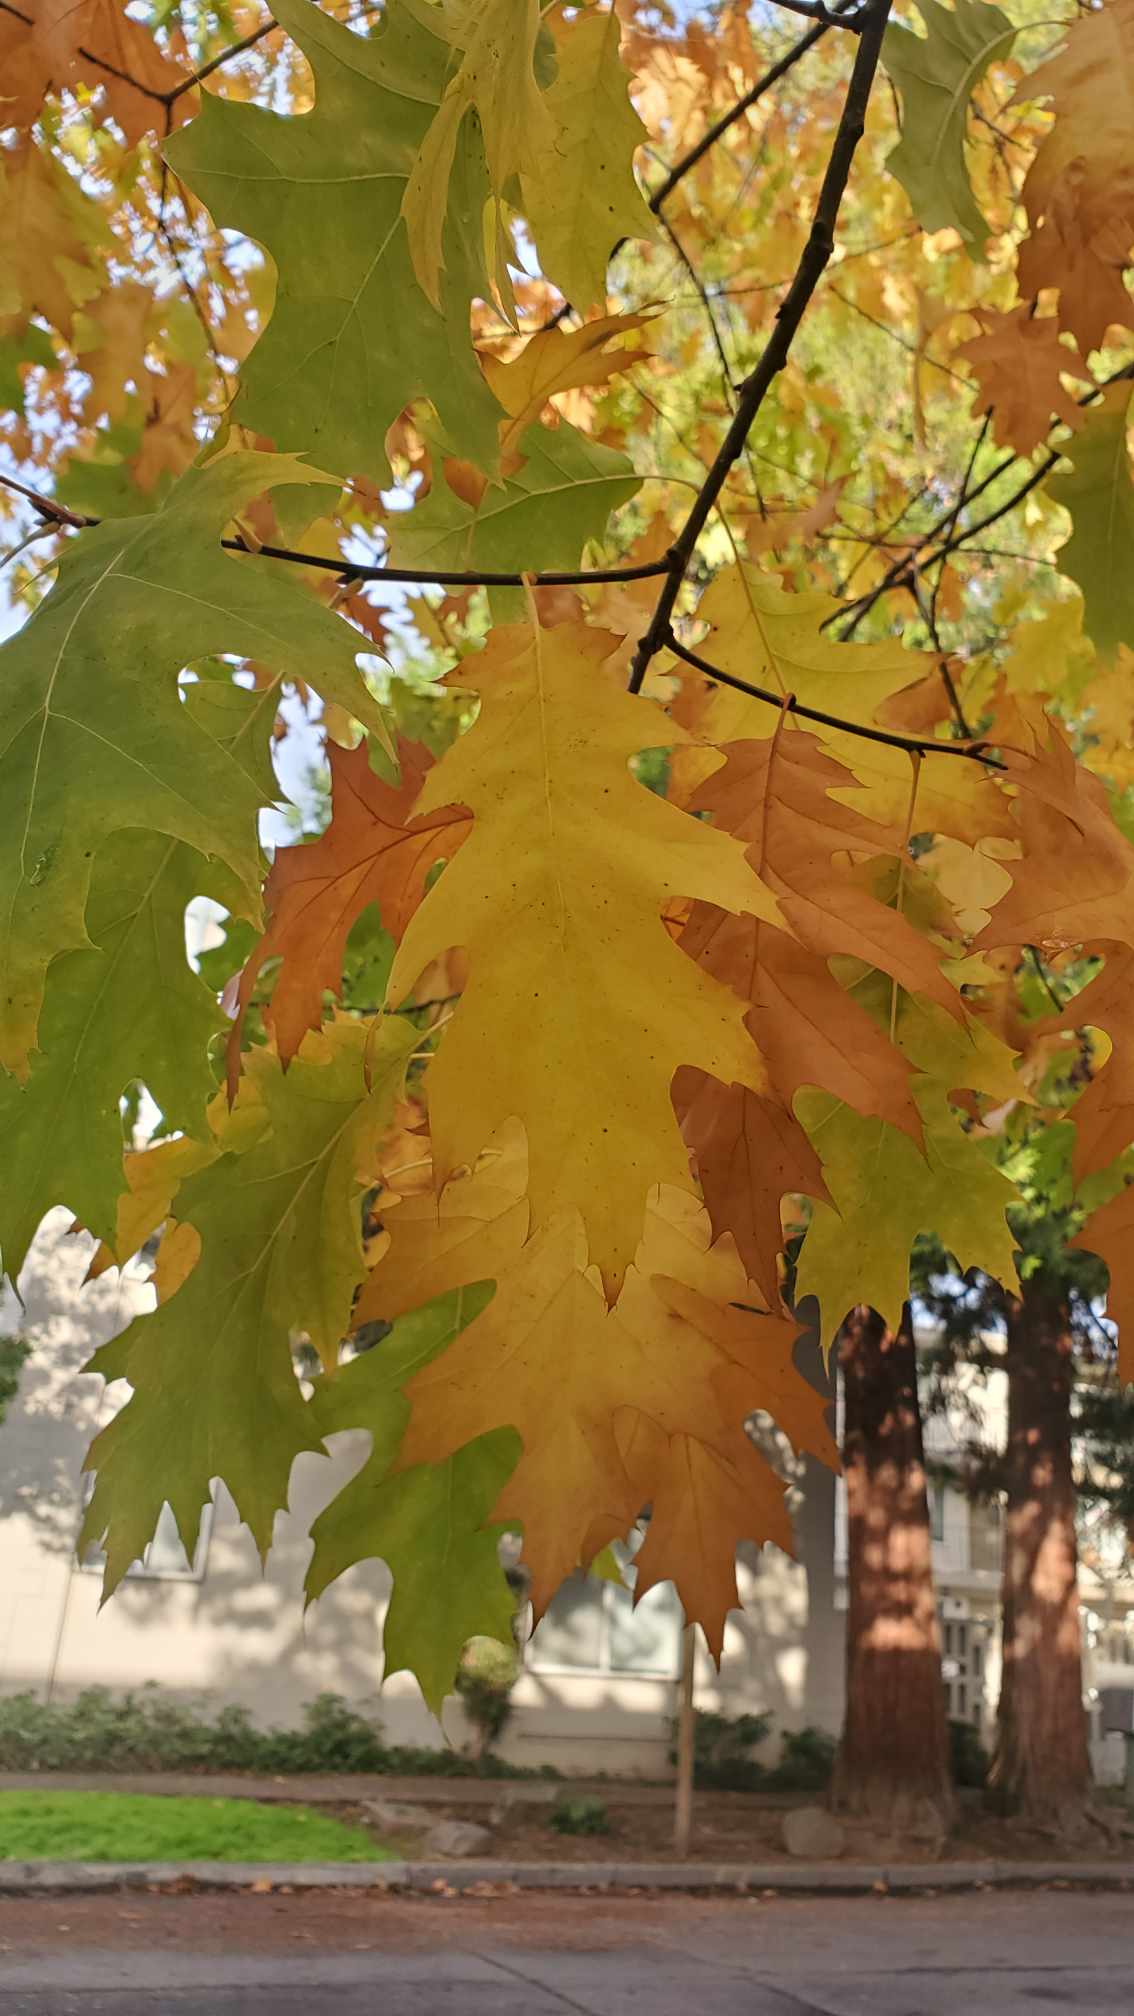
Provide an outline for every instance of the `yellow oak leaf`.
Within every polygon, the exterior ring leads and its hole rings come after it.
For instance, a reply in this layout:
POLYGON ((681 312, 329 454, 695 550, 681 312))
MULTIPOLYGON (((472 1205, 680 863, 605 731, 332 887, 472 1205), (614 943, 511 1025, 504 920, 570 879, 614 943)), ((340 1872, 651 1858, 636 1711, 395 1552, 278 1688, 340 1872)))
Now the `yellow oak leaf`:
POLYGON ((499 1277, 516 1259, 528 1233, 527 1156, 522 1127, 512 1122, 480 1157, 474 1170, 450 1179, 437 1194, 430 1187, 401 1198, 395 1194, 392 1202, 381 1200, 377 1211, 390 1243, 365 1281, 354 1311, 355 1325, 375 1319, 392 1320, 450 1289, 499 1277))
POLYGON ((591 1255, 613 1295, 639 1240, 645 1194, 658 1181, 689 1188, 687 1158, 672 1110, 669 1085, 679 1064, 694 1063, 723 1080, 766 1090, 766 1073, 742 1026, 743 1004, 676 947, 660 916, 671 899, 700 896, 783 923, 777 900, 744 860, 742 845, 645 790, 627 768, 631 754, 686 738, 654 704, 624 691, 625 661, 605 634, 572 622, 547 631, 521 626, 496 629, 483 655, 464 660, 452 680, 481 698, 477 721, 430 773, 416 808, 419 816, 455 802, 473 813, 473 831, 411 920, 393 965, 387 998, 403 1002, 424 967, 442 951, 461 945, 469 957, 469 980, 428 1070, 428 1091, 438 1182, 469 1165, 506 1120, 519 1117, 527 1128, 533 1230, 573 1205, 583 1213, 591 1255))
POLYGON ((547 92, 546 105, 554 126, 550 148, 529 149, 521 180, 523 203, 534 231, 543 268, 578 310, 605 299, 606 266, 619 239, 652 239, 657 228, 634 179, 632 158, 646 131, 628 99, 628 77, 620 59, 620 10, 581 9, 569 23, 560 21, 556 41, 557 73, 547 92))
MULTIPOLYGON (((458 131, 467 112, 476 113, 483 135, 485 154, 499 221, 506 184, 521 173, 529 160, 553 146, 554 124, 533 69, 540 26, 539 0, 448 0, 444 11, 449 39, 463 49, 463 56, 426 134, 408 180, 402 203, 415 273, 428 298, 440 308, 440 276, 444 266, 442 244, 458 131)), ((497 281, 507 291, 506 253, 497 252, 497 281)))
POLYGON ((483 351, 481 361, 486 381, 508 417, 501 425, 501 464, 504 474, 511 473, 518 462, 521 437, 529 425, 537 421, 553 396, 579 387, 605 385, 615 375, 645 360, 652 353, 642 346, 632 347, 617 340, 646 327, 652 318, 648 313, 604 315, 568 331, 559 326, 535 332, 516 355, 505 360, 483 351))
MULTIPOLYGON (((722 570, 703 596, 697 612, 712 628, 703 650, 707 659, 736 676, 845 719, 868 725, 877 721, 886 702, 928 671, 935 661, 906 650, 897 640, 866 644, 839 642, 826 626, 845 606, 822 590, 787 591, 756 566, 743 564, 722 570)), ((1005 830, 1011 816, 1002 796, 976 763, 944 758, 923 762, 918 782, 916 831, 940 831, 968 841, 1005 830)), ((868 816, 904 830, 911 797, 911 763, 905 751, 818 724, 807 728, 852 775, 838 795, 868 816)), ((698 724, 700 739, 717 743, 753 738, 770 739, 778 723, 775 709, 740 692, 717 687, 708 700, 698 724)))

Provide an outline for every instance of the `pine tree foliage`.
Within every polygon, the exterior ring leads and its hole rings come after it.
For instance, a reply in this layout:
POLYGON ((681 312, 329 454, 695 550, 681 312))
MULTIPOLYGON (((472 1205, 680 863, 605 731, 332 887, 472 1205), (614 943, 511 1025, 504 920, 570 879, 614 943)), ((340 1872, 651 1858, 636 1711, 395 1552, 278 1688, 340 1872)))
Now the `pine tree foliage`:
POLYGON ((1134 946, 1134 352, 1134 0, 1051 11, 1024 0, 671 5, 640 0, 282 0, 277 8, 0 0, 0 494, 9 600, 27 623, 0 648, 0 1246, 14 1279, 44 1211, 63 1204, 102 1241, 92 1271, 123 1263, 158 1230, 157 1305, 93 1361, 132 1395, 92 1448, 87 1538, 104 1543, 112 1589, 170 1503, 187 1546, 218 1477, 266 1551, 296 1457, 347 1426, 370 1430, 371 1455, 315 1526, 309 1595, 371 1555, 394 1574, 386 1653, 439 1705, 468 1636, 511 1631, 497 1537, 519 1533, 536 1609, 651 1508, 637 1588, 670 1579, 719 1653, 742 1539, 790 1544, 784 1485, 743 1426, 762 1411, 797 1449, 834 1460, 821 1400, 796 1367, 782 1253, 802 1231, 796 1294, 814 1297, 824 1344, 858 1303, 898 1323, 919 1236, 1012 1291, 1021 1177, 1011 1144, 1072 1123, 1079 1243, 1103 1260, 1134 1377, 1134 1086, 1127 1005, 1134 946), (324 760, 331 780, 327 830, 279 842, 285 777, 324 760), (185 940, 204 896, 223 925, 185 940))

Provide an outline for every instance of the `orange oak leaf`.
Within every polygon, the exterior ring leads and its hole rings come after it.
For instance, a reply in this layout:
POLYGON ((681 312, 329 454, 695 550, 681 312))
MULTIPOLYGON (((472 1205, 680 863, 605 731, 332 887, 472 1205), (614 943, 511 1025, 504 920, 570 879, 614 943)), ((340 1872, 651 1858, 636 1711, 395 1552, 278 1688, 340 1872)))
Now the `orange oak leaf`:
POLYGON ((1020 859, 1002 863, 1012 876, 1012 886, 993 910, 988 925, 976 940, 977 948, 1032 944, 1055 954, 1087 941, 1106 940, 1134 946, 1134 849, 1111 818, 1104 782, 1077 762, 1062 729, 1039 713, 1018 704, 1007 721, 1014 741, 1024 746, 1002 750, 1011 778, 1018 785, 1016 837, 1020 844, 1020 859))
POLYGON ((1128 1042, 1134 993, 1134 949, 1098 945, 1087 949, 1107 953, 1105 966, 1070 1003, 1060 1017, 1045 1024, 1045 1031, 1099 1028, 1111 1039, 1111 1054, 1093 1070, 1092 1079, 1070 1110, 1077 1129, 1072 1166, 1077 1183, 1090 1173, 1105 1169, 1134 1142, 1134 1055, 1128 1042))
POLYGON ((280 959, 280 970, 264 1016, 286 1065, 308 1031, 322 1023, 324 992, 340 993, 343 956, 352 925, 367 904, 377 903, 383 927, 399 940, 421 897, 431 867, 458 851, 471 823, 463 808, 448 806, 418 817, 412 811, 432 761, 422 745, 399 742, 400 782, 392 786, 373 772, 365 740, 352 750, 329 743, 332 799, 331 823, 317 840, 278 850, 264 888, 269 924, 240 976, 235 1023, 227 1047, 230 1088, 239 1072, 241 1027, 259 975, 268 959, 280 959))
POLYGON ((977 415, 991 408, 994 438, 1025 456, 1046 439, 1055 418, 1074 429, 1082 425, 1087 414, 1063 385, 1062 374, 1088 375, 1077 352, 1060 342, 1060 322, 1055 316, 1035 316, 1025 303, 1010 312, 976 311, 982 334, 961 345, 956 355, 968 359, 976 373, 979 389, 972 408, 977 415))
POLYGON ((1046 287, 1060 288, 1060 321, 1077 336, 1084 354, 1102 343, 1111 324, 1134 327, 1134 303, 1122 280, 1134 243, 1134 149, 1130 146, 1134 112, 1134 0, 1110 0, 1108 5, 1073 18, 1064 46, 1023 80, 1012 102, 1051 97, 1055 118, 1028 171, 1022 194, 1032 229, 1019 251, 1018 272, 1019 293, 1030 300, 1046 287))
POLYGON ((1134 1381, 1134 1185, 1128 1185, 1119 1194, 1092 1214, 1071 1243, 1073 1247, 1096 1254, 1107 1266, 1110 1278, 1107 1299, 1107 1315, 1118 1327, 1118 1368, 1120 1380, 1127 1382, 1134 1381))
POLYGON ((748 1274, 758 1286, 766 1302, 773 1306, 779 1292, 778 1256, 782 1248, 781 1201, 794 1193, 829 1202, 820 1162, 805 1131, 790 1111, 772 1098, 759 1096, 738 1085, 725 1086, 700 1071, 684 1068, 674 1076, 673 1097, 685 1140, 693 1157, 713 1228, 732 1233, 748 1274))
MULTIPOLYGON (((578 1214, 566 1214, 536 1233, 501 1274, 493 1301, 447 1350, 407 1384, 412 1411, 399 1464, 441 1460, 474 1436, 508 1424, 519 1430, 524 1452, 492 1515, 521 1522, 537 1615, 566 1576, 615 1536, 625 1533, 652 1492, 650 1476, 628 1473, 619 1454, 617 1418, 628 1406, 647 1416, 665 1439, 682 1433, 729 1454, 744 1417, 762 1407, 783 1416, 784 1433, 829 1458, 834 1451, 822 1417, 826 1404, 790 1362, 799 1325, 746 1304, 745 1272, 730 1241, 711 1244, 705 1212, 683 1193, 662 1188, 651 1201, 645 1235, 614 1312, 607 1310, 596 1270, 586 1265, 586 1247, 578 1214)), ((749 1509, 744 1538, 780 1538, 755 1502, 749 1509)))
POLYGON ((675 1081, 674 1100, 716 1230, 733 1232, 747 1270, 769 1299, 776 1293, 781 1197, 794 1189, 821 1199, 826 1195, 817 1159, 791 1108, 802 1085, 826 1090, 863 1114, 887 1120, 921 1143, 921 1120, 909 1091, 909 1066, 872 1017, 834 978, 827 961, 839 953, 854 955, 890 973, 911 992, 924 992, 955 1015, 960 1006, 930 941, 896 910, 882 903, 848 871, 852 857, 880 858, 899 850, 897 837, 829 795, 849 774, 803 732, 778 733, 770 739, 728 745, 725 764, 700 785, 691 800, 693 810, 709 811, 748 846, 748 860, 777 896, 798 940, 754 918, 734 918, 703 902, 694 905, 680 941, 684 950, 747 1001, 746 1024, 766 1064, 774 1100, 685 1071, 675 1081))
MULTIPOLYGON (((92 89, 101 86, 105 104, 132 146, 149 132, 165 132, 189 116, 193 92, 184 92, 166 107, 159 100, 183 83, 188 69, 168 59, 145 24, 128 15, 122 0, 26 0, 19 13, 0 14, 0 96, 5 122, 22 128, 33 124, 47 95, 80 80, 92 89)), ((179 33, 169 44, 178 55, 186 54, 179 33)))
POLYGON ((792 1528, 786 1505, 786 1486, 740 1427, 711 1446, 686 1433, 666 1434, 652 1419, 636 1410, 627 1408, 619 1418, 619 1447, 625 1467, 652 1510, 645 1540, 635 1558, 635 1595, 640 1596, 660 1582, 673 1581, 688 1620, 700 1622, 713 1658, 721 1659, 727 1613, 740 1604, 735 1571, 736 1546, 747 1540, 772 1541, 788 1553, 794 1553, 792 1528))

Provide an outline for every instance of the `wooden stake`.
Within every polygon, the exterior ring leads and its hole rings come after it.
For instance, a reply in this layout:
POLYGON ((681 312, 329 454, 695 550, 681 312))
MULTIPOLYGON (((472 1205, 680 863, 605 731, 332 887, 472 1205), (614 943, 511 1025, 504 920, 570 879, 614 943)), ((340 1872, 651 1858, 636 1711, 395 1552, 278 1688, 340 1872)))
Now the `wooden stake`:
POLYGON ((692 1816, 694 1761, 694 1694, 695 1626, 691 1624, 684 1629, 677 1720, 677 1772, 675 1792, 674 1845, 677 1855, 687 1855, 690 1840, 692 1816))

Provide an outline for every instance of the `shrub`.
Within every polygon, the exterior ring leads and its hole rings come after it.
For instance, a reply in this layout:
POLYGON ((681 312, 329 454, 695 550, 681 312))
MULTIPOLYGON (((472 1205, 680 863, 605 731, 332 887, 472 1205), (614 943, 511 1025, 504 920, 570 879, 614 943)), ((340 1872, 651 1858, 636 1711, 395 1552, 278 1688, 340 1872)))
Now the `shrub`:
POLYGON ((478 1733, 477 1755, 482 1759, 498 1742, 513 1713, 511 1694, 521 1669, 516 1649, 486 1635, 470 1639, 464 1650, 456 1678, 456 1686, 466 1712, 478 1733))
POLYGON ((0 1696, 0 1769, 27 1771, 242 1771, 279 1775, 309 1772, 363 1772, 460 1777, 482 1772, 498 1777, 559 1776, 544 1766, 539 1774, 494 1758, 477 1761, 454 1750, 385 1745, 379 1725, 339 1696, 326 1692, 305 1706, 300 1729, 258 1728, 246 1709, 232 1704, 213 1711, 207 1704, 180 1701, 151 1685, 118 1696, 103 1688, 90 1688, 71 1700, 44 1702, 29 1693, 0 1696))
MULTIPOLYGON (((698 1710, 694 1717, 694 1783, 699 1789, 752 1790, 767 1783, 767 1771, 750 1753, 767 1738, 772 1718, 759 1714, 744 1714, 731 1718, 714 1712, 698 1710)), ((670 1763, 676 1763, 676 1749, 670 1749, 670 1763)))
POLYGON ((580 1836, 606 1835, 611 1831, 608 1811, 604 1802, 592 1795, 573 1799, 560 1799, 549 1816, 551 1826, 561 1834, 580 1836))
POLYGON ((827 1732, 811 1725, 800 1730, 784 1732, 780 1761, 765 1779, 768 1789, 788 1791, 817 1791, 825 1789, 831 1778, 838 1741, 827 1732))

